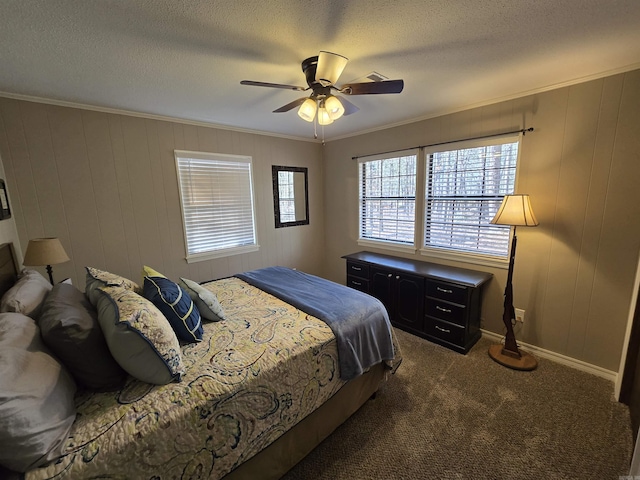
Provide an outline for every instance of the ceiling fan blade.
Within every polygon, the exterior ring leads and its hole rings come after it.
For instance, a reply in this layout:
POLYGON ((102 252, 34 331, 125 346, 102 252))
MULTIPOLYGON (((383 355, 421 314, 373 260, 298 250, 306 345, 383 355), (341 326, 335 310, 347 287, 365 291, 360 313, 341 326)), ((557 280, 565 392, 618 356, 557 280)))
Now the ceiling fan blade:
POLYGON ((393 94, 402 92, 404 85, 403 80, 384 80, 386 81, 374 82, 369 82, 346 84, 342 86, 339 90, 341 93, 349 95, 378 94, 393 94))
POLYGON ((343 106, 345 110, 344 115, 349 115, 355 113, 360 109, 352 103, 347 100, 343 97, 335 95, 339 100, 343 106))
POLYGON ((319 51, 315 80, 324 86, 334 85, 337 81, 342 72, 346 66, 348 58, 341 55, 325 51, 319 51))
POLYGON ((257 86, 274 88, 285 89, 297 91, 306 91, 308 88, 297 86, 283 84, 279 84, 263 82, 254 81, 246 80, 240 81, 241 85, 257 86))
POLYGON ((309 97, 302 97, 279 108, 273 111, 273 113, 280 113, 287 112, 300 105, 309 97))

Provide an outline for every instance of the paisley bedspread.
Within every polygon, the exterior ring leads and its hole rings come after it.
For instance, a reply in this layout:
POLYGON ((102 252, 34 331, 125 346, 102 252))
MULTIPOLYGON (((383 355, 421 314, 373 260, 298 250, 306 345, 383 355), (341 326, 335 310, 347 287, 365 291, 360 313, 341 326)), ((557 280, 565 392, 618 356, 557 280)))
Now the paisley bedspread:
POLYGON ((337 346, 331 330, 325 323, 234 277, 204 284, 219 298, 227 317, 227 321, 204 324, 203 342, 182 347, 186 374, 181 382, 160 386, 146 384, 130 378, 122 391, 106 393, 82 393, 77 398, 78 414, 65 448, 65 455, 55 464, 26 473, 26 479, 89 479, 93 478, 134 479, 220 478, 270 444, 337 392, 345 382, 339 378, 337 346))

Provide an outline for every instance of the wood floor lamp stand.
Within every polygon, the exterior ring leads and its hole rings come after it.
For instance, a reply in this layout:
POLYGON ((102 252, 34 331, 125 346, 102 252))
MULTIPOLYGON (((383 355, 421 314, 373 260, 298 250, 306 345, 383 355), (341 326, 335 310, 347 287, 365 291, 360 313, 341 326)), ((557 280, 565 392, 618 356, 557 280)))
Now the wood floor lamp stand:
POLYGON ((515 317, 515 313, 513 305, 513 298, 512 281, 517 239, 514 228, 508 273, 504 296, 504 303, 503 322, 506 328, 506 333, 504 345, 493 345, 489 347, 489 356, 494 360, 504 366, 512 369, 528 371, 533 370, 537 367, 538 363, 534 356, 519 350, 516 341, 512 322, 515 317))

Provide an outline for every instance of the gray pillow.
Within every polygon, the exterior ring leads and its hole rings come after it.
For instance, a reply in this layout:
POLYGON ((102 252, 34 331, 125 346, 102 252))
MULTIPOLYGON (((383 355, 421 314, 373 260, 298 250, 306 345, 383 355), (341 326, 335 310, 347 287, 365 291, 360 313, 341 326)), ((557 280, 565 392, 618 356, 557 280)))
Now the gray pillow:
POLYGON ((163 314, 148 300, 126 288, 114 286, 107 286, 97 289, 98 301, 97 309, 99 322, 112 355, 121 367, 131 375, 144 382, 155 384, 164 384, 181 380, 184 370, 179 342, 170 324, 163 314))
POLYGON ((76 414, 74 402, 75 385, 73 380, 60 363, 48 353, 40 338, 39 331, 33 319, 18 313, 1 313, 0 318, 0 464, 12 470, 23 472, 55 461, 61 454, 76 414))
POLYGON ((16 284, 5 293, 0 302, 0 312, 14 312, 21 313, 36 319, 40 313, 42 304, 48 292, 52 289, 52 285, 38 271, 30 269, 25 269, 22 272, 16 284))
POLYGON ((198 309, 202 317, 211 321, 220 321, 226 319, 224 311, 215 294, 198 284, 197 282, 181 277, 180 282, 183 288, 186 290, 198 309))
POLYGON ((77 382, 90 389, 103 391, 117 388, 123 384, 126 374, 111 355, 99 324, 96 311, 84 294, 71 284, 60 283, 55 285, 45 300, 38 323, 43 341, 62 362, 74 377, 77 382))

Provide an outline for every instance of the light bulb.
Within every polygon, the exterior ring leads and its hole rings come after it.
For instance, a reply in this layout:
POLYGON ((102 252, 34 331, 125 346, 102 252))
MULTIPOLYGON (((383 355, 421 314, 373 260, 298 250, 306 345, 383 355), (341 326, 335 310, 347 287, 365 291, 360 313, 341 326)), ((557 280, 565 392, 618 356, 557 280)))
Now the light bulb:
POLYGON ((332 123, 333 123, 333 119, 330 116, 328 111, 323 107, 321 107, 318 111, 318 123, 321 125, 328 125, 332 123))
POLYGON ((298 112, 299 117, 308 122, 313 122, 316 113, 317 107, 316 101, 311 98, 307 98, 302 104, 299 109, 298 112))
POLYGON ((345 110, 342 104, 338 98, 334 96, 328 96, 325 100, 324 105, 329 115, 332 120, 336 120, 344 114, 345 110))

